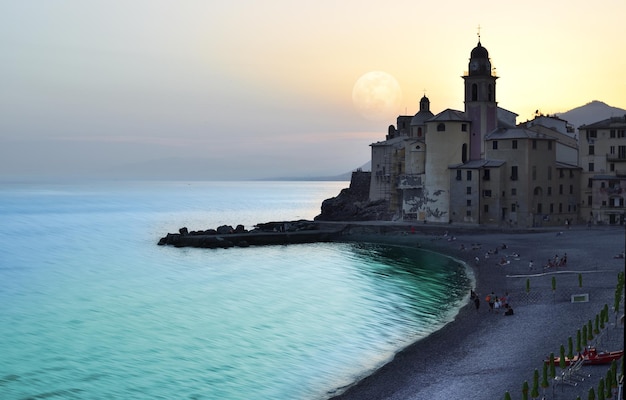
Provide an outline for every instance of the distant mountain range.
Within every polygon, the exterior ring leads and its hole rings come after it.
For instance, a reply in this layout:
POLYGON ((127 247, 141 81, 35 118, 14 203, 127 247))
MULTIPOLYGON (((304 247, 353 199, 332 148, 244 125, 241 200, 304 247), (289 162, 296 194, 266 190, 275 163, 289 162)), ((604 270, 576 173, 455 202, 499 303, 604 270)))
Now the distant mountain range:
POLYGON ((562 113, 556 113, 556 116, 570 123, 573 127, 577 129, 581 126, 590 124, 604 120, 613 117, 621 117, 626 115, 626 110, 619 108, 610 106, 603 102, 595 100, 584 105, 562 113))

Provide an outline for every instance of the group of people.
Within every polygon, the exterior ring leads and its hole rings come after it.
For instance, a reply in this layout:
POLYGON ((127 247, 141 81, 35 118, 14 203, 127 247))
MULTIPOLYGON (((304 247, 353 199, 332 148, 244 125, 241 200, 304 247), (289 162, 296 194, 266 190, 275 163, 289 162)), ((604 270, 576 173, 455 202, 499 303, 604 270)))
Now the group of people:
POLYGON ((549 258, 545 267, 546 268, 566 267, 567 265, 567 253, 565 253, 560 259, 557 253, 554 258, 549 258))
MULTIPOLYGON (((497 297, 494 292, 492 292, 486 296, 485 300, 488 304, 489 307, 488 312, 492 312, 499 313, 500 308, 504 310, 504 315, 509 316, 514 314, 513 308, 509 305, 509 295, 507 291, 504 296, 497 297)), ((473 289, 470 292, 470 298, 473 301, 477 312, 480 307, 480 298, 473 289)))

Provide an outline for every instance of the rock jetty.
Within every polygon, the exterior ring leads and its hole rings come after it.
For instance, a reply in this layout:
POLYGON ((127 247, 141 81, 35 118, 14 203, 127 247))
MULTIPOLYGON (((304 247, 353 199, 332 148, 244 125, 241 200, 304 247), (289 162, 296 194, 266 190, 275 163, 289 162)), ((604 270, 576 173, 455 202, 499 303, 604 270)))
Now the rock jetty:
POLYGON ((341 234, 342 227, 323 227, 320 223, 306 220, 284 221, 262 223, 255 225, 254 229, 247 231, 243 225, 238 225, 234 228, 228 224, 212 229, 196 231, 189 231, 187 227, 180 228, 178 233, 169 233, 158 241, 158 245, 172 245, 176 247, 223 248, 304 243, 323 242, 332 241, 337 235, 341 234))

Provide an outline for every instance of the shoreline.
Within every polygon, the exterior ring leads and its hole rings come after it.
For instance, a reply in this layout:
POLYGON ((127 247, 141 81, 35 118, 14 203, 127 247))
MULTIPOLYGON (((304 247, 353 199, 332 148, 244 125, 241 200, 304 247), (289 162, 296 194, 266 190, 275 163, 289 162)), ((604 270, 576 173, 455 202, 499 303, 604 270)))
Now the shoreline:
MULTIPOLYGON (((525 380, 532 386, 533 371, 537 368, 541 372, 543 360, 552 352, 558 355, 561 343, 567 345, 568 337, 576 338, 576 331, 607 304, 612 307, 618 272, 624 270, 624 259, 614 259, 614 255, 624 251, 625 237, 623 228, 599 226, 590 228, 574 226, 563 232, 556 228, 543 228, 523 231, 487 230, 450 226, 420 227, 412 234, 409 224, 380 223, 378 230, 370 223, 350 224, 360 226, 337 241, 367 241, 375 243, 416 246, 464 261, 474 272, 477 293, 482 302, 477 312, 472 303, 462 306, 454 320, 428 336, 399 351, 392 360, 368 376, 356 382, 337 395, 328 394, 334 400, 371 399, 446 399, 454 398, 501 399, 508 390, 514 399, 522 396, 521 389, 525 380), (498 295, 508 292, 516 315, 504 317, 502 313, 489 312, 484 297, 493 291, 498 295), (568 258, 567 268, 543 271, 542 266, 548 259, 565 252, 568 258), (569 301, 572 294, 587 291, 590 302, 573 304, 569 301), (485 253, 500 248, 499 253, 485 260, 485 253), (500 267, 496 261, 505 256, 509 264, 500 267), (578 275, 584 272, 583 287, 578 288, 578 275), (526 279, 531 281, 530 293, 526 293, 526 279), (551 286, 553 275, 557 283, 554 293, 551 286), (529 261, 534 261, 534 271, 529 271, 529 261), (477 255, 481 259, 477 266, 474 260, 477 255), (501 249, 504 242, 508 249, 501 249)), ((584 367, 591 377, 576 387, 549 387, 548 391, 556 390, 566 398, 585 397, 590 387, 597 387, 599 379, 605 376, 607 365, 584 367)), ((597 345, 599 349, 613 350, 624 349, 624 326, 611 319, 605 335, 597 345)), ((623 301, 620 308, 622 316, 624 307, 623 301)))

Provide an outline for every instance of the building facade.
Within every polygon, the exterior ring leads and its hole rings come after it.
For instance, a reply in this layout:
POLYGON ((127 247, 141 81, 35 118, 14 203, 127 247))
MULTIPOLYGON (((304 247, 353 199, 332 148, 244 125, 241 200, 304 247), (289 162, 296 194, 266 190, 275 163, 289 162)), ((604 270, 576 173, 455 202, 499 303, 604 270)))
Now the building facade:
POLYGON ((626 197, 626 115, 621 117, 615 117, 579 127, 580 143, 579 164, 582 169, 582 176, 580 197, 581 201, 581 216, 587 221, 594 224, 624 224, 626 211, 625 201, 626 197))
MULTIPOLYGON (((372 156, 372 171, 370 189, 370 200, 388 200, 390 209, 400 219, 428 222, 522 227, 558 225, 577 222, 580 214, 581 170, 578 166, 578 144, 572 127, 557 118, 538 116, 532 121, 516 126, 516 114, 497 106, 496 76, 492 69, 488 51, 479 42, 471 52, 467 71, 464 75, 464 111, 447 109, 435 115, 430 112, 430 101, 424 96, 420 101, 420 110, 413 116, 398 116, 397 126, 390 126, 385 140, 371 144, 372 156)), ((624 205, 614 198, 613 203, 624 205)), ((623 169, 626 164, 616 164, 623 169)))

